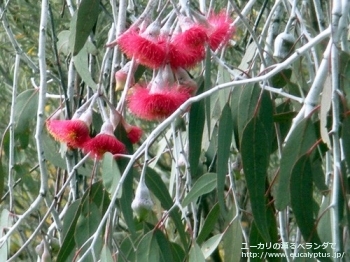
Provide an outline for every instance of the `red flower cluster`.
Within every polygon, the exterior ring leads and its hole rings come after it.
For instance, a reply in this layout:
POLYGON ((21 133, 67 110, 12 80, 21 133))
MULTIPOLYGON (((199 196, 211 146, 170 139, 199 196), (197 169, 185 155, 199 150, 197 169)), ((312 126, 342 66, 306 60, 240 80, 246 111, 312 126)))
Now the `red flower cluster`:
MULTIPOLYGON (((128 105, 131 112, 142 119, 149 120, 160 120, 169 116, 194 94, 197 88, 196 83, 190 78, 185 70, 193 67, 205 58, 205 51, 206 43, 212 50, 216 50, 219 46, 227 43, 234 33, 234 29, 231 25, 232 19, 227 16, 225 12, 220 12, 219 14, 211 13, 207 19, 199 15, 197 20, 200 22, 195 22, 189 18, 182 15, 178 16, 178 26, 176 32, 170 33, 169 25, 165 24, 162 29, 160 24, 156 21, 152 23, 143 31, 133 26, 121 35, 113 42, 106 46, 113 46, 118 44, 121 50, 125 53, 127 57, 136 59, 136 63, 158 70, 157 77, 151 81, 148 85, 142 84, 136 84, 128 99, 128 105)), ((127 73, 121 70, 116 73, 116 83, 125 81, 127 73)))
POLYGON ((114 136, 113 130, 120 122, 123 126, 131 143, 138 143, 142 135, 142 130, 138 127, 130 125, 122 118, 120 118, 112 124, 111 122, 107 121, 102 125, 100 133, 94 137, 90 137, 89 127, 91 123, 91 113, 85 113, 77 119, 67 120, 48 120, 46 123, 47 130, 55 139, 61 142, 66 143, 69 148, 73 149, 77 148, 82 149, 85 154, 90 153, 92 158, 100 159, 103 157, 104 153, 109 152, 114 155, 118 154, 122 154, 126 152, 125 145, 114 136))
MULTIPOLYGON (((205 46, 206 42, 214 52, 221 44, 226 44, 234 32, 234 28, 230 25, 233 20, 225 14, 224 10, 218 14, 212 12, 205 21, 195 22, 187 17, 179 16, 179 33, 173 33, 170 38, 167 34, 162 33, 160 24, 157 21, 152 23, 142 32, 134 27, 132 27, 121 35, 117 40, 107 45, 110 47, 118 44, 121 50, 125 53, 127 57, 136 59, 138 63, 154 69, 161 67, 168 63, 174 68, 182 67, 183 68, 190 68, 194 66, 199 62, 205 58, 205 46)), ((163 31, 168 32, 168 29, 163 31)))

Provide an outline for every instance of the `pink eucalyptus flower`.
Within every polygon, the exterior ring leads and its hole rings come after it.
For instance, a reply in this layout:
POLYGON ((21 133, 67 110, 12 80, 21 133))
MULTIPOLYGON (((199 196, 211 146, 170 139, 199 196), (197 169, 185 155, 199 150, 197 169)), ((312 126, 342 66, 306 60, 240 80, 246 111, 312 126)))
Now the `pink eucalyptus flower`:
POLYGON ((182 45, 174 43, 170 43, 169 48, 169 62, 172 68, 176 68, 180 67, 185 68, 191 68, 195 66, 198 62, 202 61, 205 57, 205 50, 204 46, 198 46, 197 48, 189 47, 191 46, 182 45))
POLYGON ((221 11, 220 13, 216 14, 213 12, 211 12, 208 18, 209 25, 208 34, 208 42, 211 49, 215 51, 220 45, 221 44, 225 45, 227 43, 234 33, 235 29, 234 27, 230 25, 233 21, 226 13, 225 11, 221 11))
POLYGON ((100 159, 103 157, 104 153, 109 152, 114 155, 116 154, 120 154, 125 153, 126 150, 125 145, 116 138, 113 133, 113 126, 110 122, 106 122, 102 125, 100 133, 97 135, 84 145, 83 151, 86 153, 90 153, 93 158, 100 159))
POLYGON ((176 44, 182 46, 187 46, 193 48, 200 47, 204 47, 204 44, 207 40, 207 29, 203 26, 192 21, 187 17, 180 17, 180 21, 179 21, 182 32, 174 36, 172 41, 176 44))
POLYGON ((52 136, 57 140, 61 142, 66 143, 68 147, 73 148, 79 148, 83 147, 85 143, 87 143, 90 139, 89 132, 89 128, 87 124, 83 121, 79 119, 72 120, 47 120, 46 125, 47 129, 52 136))
POLYGON ((128 101, 128 106, 132 113, 141 118, 147 120, 160 120, 166 118, 179 108, 186 100, 190 98, 190 94, 186 90, 174 88, 175 87, 170 86, 154 92, 150 89, 144 86, 137 85, 134 89, 134 92, 129 96, 128 101))
MULTIPOLYGON (((132 28, 123 33, 117 40, 117 42, 121 50, 130 58, 135 57, 137 60, 137 62, 148 67, 153 68, 157 68, 161 66, 164 62, 166 57, 166 44, 164 40, 159 36, 160 32, 160 26, 159 29, 156 23, 152 23, 144 32, 140 34, 136 29, 132 28)), ((113 44, 114 42, 110 43, 113 44)))
POLYGON ((128 126, 124 125, 125 131, 126 129, 127 136, 131 143, 134 144, 139 142, 142 136, 143 132, 143 131, 140 127, 127 124, 127 125, 128 126))

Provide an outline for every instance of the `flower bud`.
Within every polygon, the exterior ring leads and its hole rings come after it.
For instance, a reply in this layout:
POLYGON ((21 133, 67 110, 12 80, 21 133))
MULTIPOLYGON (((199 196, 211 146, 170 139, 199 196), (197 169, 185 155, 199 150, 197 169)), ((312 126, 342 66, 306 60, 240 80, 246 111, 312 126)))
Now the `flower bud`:
POLYGON ((136 190, 134 199, 132 202, 131 206, 133 210, 136 214, 139 219, 142 220, 146 218, 147 214, 151 211, 154 204, 151 198, 149 190, 146 185, 144 181, 141 179, 136 190))
POLYGON ((274 44, 274 52, 273 56, 277 58, 282 60, 284 59, 293 51, 295 40, 294 36, 290 33, 282 32, 284 33, 280 33, 276 38, 274 44))

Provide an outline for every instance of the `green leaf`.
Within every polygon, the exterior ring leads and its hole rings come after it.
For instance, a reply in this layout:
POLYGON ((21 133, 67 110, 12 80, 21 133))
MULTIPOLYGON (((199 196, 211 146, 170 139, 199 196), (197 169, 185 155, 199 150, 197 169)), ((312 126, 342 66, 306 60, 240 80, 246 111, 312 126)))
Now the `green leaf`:
POLYGON ((219 121, 218 134, 218 140, 217 163, 217 186, 218 198, 221 212, 225 212, 226 208, 225 207, 225 201, 224 197, 225 193, 224 191, 226 178, 226 175, 228 171, 228 167, 227 163, 230 155, 230 151, 233 129, 231 110, 228 102, 224 107, 222 111, 221 117, 219 121))
POLYGON ((225 220, 226 221, 225 226, 230 226, 227 229, 223 238, 224 261, 240 261, 241 257, 242 249, 242 239, 243 241, 241 223, 239 217, 237 216, 235 220, 231 223, 230 223, 236 214, 235 210, 235 207, 231 207, 231 210, 228 211, 225 220))
MULTIPOLYGON (((78 248, 81 254, 85 252, 89 245, 83 245, 95 232, 101 220, 101 215, 97 206, 94 202, 91 202, 87 197, 86 200, 82 203, 81 212, 77 220, 74 236, 75 241, 78 248)), ((102 245, 102 236, 99 236, 98 244, 102 245)), ((100 249, 98 247, 94 246, 96 250, 100 249)), ((89 260, 92 261, 92 259, 89 260)))
MULTIPOLYGON (((168 210, 173 206, 173 202, 171 197, 166 186, 163 181, 157 173, 153 169, 149 168, 147 168, 146 173, 146 184, 147 186, 150 190, 160 202, 162 207, 166 210, 168 210)), ((182 221, 177 209, 175 208, 170 212, 170 216, 171 216, 173 220, 182 242, 185 247, 188 243, 187 238, 182 221)))
POLYGON ((61 157, 61 153, 57 150, 54 150, 57 148, 55 144, 56 143, 51 137, 50 138, 46 132, 43 132, 42 135, 42 145, 44 153, 44 158, 52 164, 57 167, 64 169, 68 168, 67 167, 65 160, 61 157))
POLYGON ((258 103, 261 92, 261 90, 258 85, 252 84, 248 84, 242 88, 242 91, 239 98, 237 112, 237 117, 238 133, 241 141, 242 133, 246 125, 253 117, 258 107, 258 103))
POLYGON ((24 133, 27 131, 29 124, 33 119, 33 116, 35 116, 37 112, 38 102, 38 90, 36 89, 29 89, 19 94, 16 99, 14 119, 15 121, 14 129, 16 134, 19 134, 24 133))
POLYGON ((194 243, 191 248, 189 253, 189 257, 188 261, 195 262, 205 262, 205 258, 203 253, 200 247, 199 247, 197 243, 194 243))
POLYGON ((59 53, 63 53, 64 55, 68 55, 70 51, 69 48, 69 43, 70 31, 68 30, 62 30, 57 36, 58 39, 57 44, 57 48, 59 53))
MULTIPOLYGON (((111 194, 115 191, 118 184, 121 176, 119 168, 116 162, 116 161, 111 153, 105 153, 102 162, 102 178, 103 184, 107 191, 111 194)), ((119 190, 118 194, 118 198, 120 198, 122 194, 122 190, 119 190)))
MULTIPOLYGON (((4 189, 5 179, 6 173, 2 164, 2 158, 0 158, 0 200, 3 196, 3 193, 4 189)), ((0 202, 1 204, 1 199, 0 202)))
POLYGON ((170 241, 171 253, 172 251, 173 261, 176 262, 181 262, 185 261, 185 257, 186 255, 183 249, 178 244, 171 242, 170 241))
POLYGON ((160 261, 160 249, 156 238, 153 231, 149 231, 148 233, 144 235, 137 247, 136 252, 136 261, 145 262, 149 261, 150 262, 160 261))
POLYGON ((200 155, 201 155, 201 149, 203 132, 205 120, 205 105, 203 100, 192 104, 190 112, 189 123, 189 133, 188 137, 189 141, 189 159, 191 175, 194 177, 196 175, 198 167, 200 155))
POLYGON ((241 154, 244 172, 246 180, 250 198, 254 220, 262 237, 268 242, 270 241, 266 213, 266 206, 265 189, 267 173, 267 169, 269 164, 270 146, 269 135, 263 123, 259 118, 255 117, 248 123, 243 131, 241 142, 241 154))
POLYGON ((221 241, 223 236, 223 234, 218 234, 213 236, 203 243, 201 249, 205 258, 208 258, 213 252, 217 248, 221 241))
POLYGON ((95 90, 96 90, 97 86, 91 75, 91 73, 89 69, 88 54, 87 48, 84 47, 78 54, 73 57, 73 60, 75 68, 78 73, 84 82, 89 86, 95 90))
POLYGON ((109 246, 104 245, 101 252, 101 261, 104 262, 113 262, 116 260, 114 260, 111 252, 109 248, 107 247, 109 246))
POLYGON ((83 47, 92 30, 95 25, 98 18, 99 10, 99 6, 100 0, 82 0, 78 8, 74 14, 71 21, 70 28, 70 34, 69 43, 71 52, 74 56, 79 53, 79 52, 83 47))
POLYGON ((184 199, 182 203, 182 207, 183 205, 184 207, 188 205, 193 201, 195 201, 198 197, 208 193, 215 189, 217 180, 217 175, 214 173, 208 173, 203 175, 196 181, 191 189, 184 199))
MULTIPOLYGON (((119 199, 121 210, 123 214, 124 219, 129 231, 134 235, 136 232, 135 223, 133 217, 133 211, 131 207, 131 204, 133 200, 134 194, 133 182, 134 176, 134 172, 132 168, 127 175, 127 176, 122 186, 122 190, 123 192, 121 198, 119 199)), ((125 159, 121 159, 117 161, 119 165, 119 170, 124 170, 128 162, 129 161, 125 159)))
POLYGON ((277 209, 282 210, 289 204, 290 200, 290 195, 286 193, 290 191, 289 189, 291 172, 294 165, 300 156, 306 153, 316 141, 316 135, 314 126, 310 118, 305 118, 298 124, 290 136, 282 150, 282 155, 280 163, 280 170, 278 183, 276 192, 275 201, 275 205, 277 209))
MULTIPOLYGON (((319 237, 316 229, 317 227, 315 223, 313 211, 313 202, 312 167, 310 161, 310 154, 305 154, 298 159, 293 167, 290 180, 290 191, 291 207, 292 207, 296 222, 299 228, 305 242, 310 243, 315 243, 312 247, 314 253, 320 252, 324 254, 325 250, 315 249, 316 245, 323 245, 319 237)), ((322 260, 320 261, 332 261, 326 259, 322 260)))
POLYGON ((220 207, 218 203, 216 203, 212 209, 211 209, 204 222, 202 227, 196 240, 199 245, 201 245, 214 229, 219 217, 220 213, 220 207))
POLYGON ((292 73, 292 69, 290 68, 289 68, 282 70, 282 71, 275 75, 270 78, 271 83, 273 87, 278 88, 283 88, 290 80, 292 73))
POLYGON ((63 219, 62 237, 63 241, 60 249, 57 256, 57 261, 70 261, 73 259, 75 251, 76 246, 74 237, 76 224, 81 210, 81 199, 74 201, 70 206, 69 206, 66 214, 63 219))
POLYGON ((161 230, 157 229, 154 230, 154 235, 156 238, 159 248, 161 259, 160 261, 168 262, 169 261, 174 261, 174 259, 172 256, 173 254, 171 249, 170 242, 161 230))

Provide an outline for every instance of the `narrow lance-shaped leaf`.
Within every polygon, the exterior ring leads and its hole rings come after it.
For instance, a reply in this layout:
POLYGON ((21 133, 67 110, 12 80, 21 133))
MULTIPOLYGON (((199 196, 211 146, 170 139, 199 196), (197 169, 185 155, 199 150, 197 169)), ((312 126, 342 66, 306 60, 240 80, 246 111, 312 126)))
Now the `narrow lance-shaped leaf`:
POLYGON ((300 122, 289 137, 282 151, 282 155, 280 165, 279 179, 278 182, 275 199, 275 205, 277 209, 282 210, 289 204, 290 200, 290 195, 285 193, 290 191, 289 189, 291 172, 294 165, 300 156, 306 153, 316 141, 316 137, 315 130, 314 126, 310 118, 306 118, 300 122))
MULTIPOLYGON (((111 194, 114 192, 119 182, 120 178, 121 177, 119 168, 112 154, 108 153, 106 153, 103 158, 102 165, 102 178, 103 184, 107 191, 111 194)), ((120 198, 122 194, 122 190, 119 190, 118 194, 118 198, 120 198)))
POLYGON ((217 163, 217 186, 218 198, 221 212, 225 212, 224 190, 225 186, 226 176, 228 169, 228 161, 230 154, 230 150, 233 131, 233 125, 232 121, 231 110, 229 104, 226 104, 222 111, 221 117, 219 121, 218 136, 218 140, 217 163))
POLYGON ((14 114, 15 122, 15 127, 14 127, 16 134, 25 132, 28 128, 29 123, 33 120, 33 116, 35 115, 37 111, 38 101, 39 96, 38 95, 38 90, 36 89, 29 89, 19 94, 16 99, 15 110, 15 116, 14 114))
POLYGON ((217 175, 214 173, 208 173, 203 175, 196 181, 191 189, 184 199, 182 205, 186 206, 197 199, 200 196, 208 193, 215 189, 216 184, 217 180, 217 175))
POLYGON ((210 234, 214 228, 216 224, 220 214, 220 207, 218 203, 214 205, 214 206, 210 211, 205 220, 197 238, 197 242, 200 246, 210 234))
POLYGON ((148 262, 160 261, 160 251, 158 243, 153 231, 149 231, 148 233, 143 236, 136 250, 136 261, 145 262, 150 261, 148 262))
POLYGON ((70 37, 69 42, 71 51, 74 56, 79 53, 79 52, 83 47, 95 24, 97 20, 99 12, 99 6, 100 0, 82 0, 78 8, 74 14, 71 21, 70 28, 70 37))
MULTIPOLYGON (((161 203, 162 207, 166 210, 168 210, 172 207, 173 203, 172 199, 170 195, 166 186, 158 174, 153 169, 149 168, 147 168, 146 175, 146 184, 147 186, 150 190, 158 199, 161 203)), ((172 218, 176 227, 180 237, 183 245, 186 246, 188 243, 186 234, 184 228, 182 224, 181 217, 178 212, 177 209, 173 209, 170 213, 170 215, 172 218)))
POLYGON ((190 169, 192 176, 195 176, 197 172, 201 150, 203 132, 205 120, 205 105, 203 100, 192 104, 190 112, 189 127, 188 126, 189 132, 188 138, 189 140, 189 157, 190 169))
MULTIPOLYGON (((293 167, 290 180, 290 191, 291 205, 296 221, 304 240, 309 243, 314 243, 312 246, 312 251, 316 253, 320 252, 324 254, 325 250, 316 249, 317 246, 323 246, 316 230, 317 227, 315 223, 313 211, 313 200, 312 167, 310 161, 310 154, 305 154, 298 159, 293 167)), ((331 259, 321 256, 317 258, 321 261, 331 261, 331 259)))
POLYGON ((243 131, 241 143, 241 154, 244 172, 246 180, 250 198, 254 220, 257 227, 261 235, 266 241, 270 240, 269 232, 267 223, 266 210, 265 185, 266 181, 268 164, 269 164, 270 145, 269 136, 262 122, 258 117, 254 117, 246 126, 246 127, 243 131))

